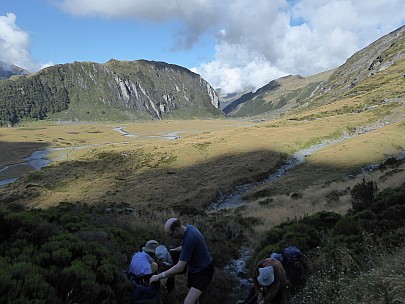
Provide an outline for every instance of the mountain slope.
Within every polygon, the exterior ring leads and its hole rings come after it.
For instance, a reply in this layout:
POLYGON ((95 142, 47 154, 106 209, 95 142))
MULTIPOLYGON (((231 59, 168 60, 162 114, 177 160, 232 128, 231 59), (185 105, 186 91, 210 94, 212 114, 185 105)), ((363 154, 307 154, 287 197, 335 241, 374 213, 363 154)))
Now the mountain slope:
POLYGON ((14 75, 28 75, 29 73, 28 71, 15 65, 9 63, 3 62, 5 61, 0 61, 0 80, 9 78, 14 75))
MULTIPOLYGON (((291 111, 301 111, 305 108, 313 109, 346 97, 359 95, 381 86, 376 76, 380 73, 389 69, 405 60, 405 26, 382 37, 367 47, 357 52, 347 60, 345 64, 336 69, 308 77, 294 76, 289 76, 274 80, 254 93, 246 94, 223 109, 228 116, 245 116, 264 115, 268 118, 291 111), (366 88, 361 85, 367 82, 373 85, 366 88)), ((403 89, 399 88, 391 90, 395 99, 403 89)), ((403 70, 394 70, 399 80, 403 77, 403 70)))
POLYGON ((279 112, 285 112, 289 110, 297 104, 301 100, 311 96, 312 92, 319 86, 321 82, 326 80, 331 75, 333 71, 327 71, 307 78, 297 75, 290 75, 272 81, 255 92, 246 93, 223 109, 224 113, 230 116, 236 117, 257 115, 268 112, 278 113, 279 112))
MULTIPOLYGON (((336 69, 329 79, 320 86, 318 91, 313 95, 313 99, 308 101, 312 103, 312 107, 332 102, 343 97, 360 95, 366 92, 361 89, 363 82, 372 82, 381 73, 396 65, 401 64, 405 59, 405 25, 398 29, 382 37, 365 48, 357 52, 349 58, 343 65, 336 69)), ((384 85, 384 83, 374 83, 378 86, 384 85)), ((393 68, 391 72, 400 72, 393 68)), ((398 74, 399 78, 403 77, 403 70, 402 74, 398 74)))
POLYGON ((49 67, 29 76, 5 80, 0 83, 0 124, 14 124, 25 118, 41 119, 48 117, 55 119, 80 120, 99 120, 122 119, 128 120, 174 118, 210 117, 220 114, 218 97, 213 88, 203 79, 199 75, 181 67, 161 62, 154 62, 142 60, 136 61, 125 61, 111 60, 104 64, 100 64, 89 62, 77 62, 49 67))

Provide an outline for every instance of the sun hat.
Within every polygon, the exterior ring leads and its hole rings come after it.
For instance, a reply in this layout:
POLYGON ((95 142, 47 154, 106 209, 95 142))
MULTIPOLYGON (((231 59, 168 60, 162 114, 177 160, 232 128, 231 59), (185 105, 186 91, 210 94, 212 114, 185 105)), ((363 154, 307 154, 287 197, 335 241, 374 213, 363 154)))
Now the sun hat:
POLYGON ((258 281, 260 285, 264 286, 268 286, 274 282, 274 270, 272 266, 268 266, 266 267, 257 269, 259 270, 259 275, 257 278, 258 281))
POLYGON ((143 248, 142 246, 142 250, 148 253, 152 253, 154 254, 156 249, 159 245, 159 243, 155 240, 151 240, 147 241, 147 242, 143 248))

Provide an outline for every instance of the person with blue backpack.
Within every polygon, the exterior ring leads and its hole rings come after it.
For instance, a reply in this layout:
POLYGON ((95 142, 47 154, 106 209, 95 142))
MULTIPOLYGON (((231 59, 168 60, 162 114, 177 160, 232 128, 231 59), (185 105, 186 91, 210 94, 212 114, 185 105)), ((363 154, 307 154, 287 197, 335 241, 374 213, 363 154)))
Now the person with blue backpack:
POLYGON ((274 252, 269 257, 280 261, 284 268, 286 273, 287 279, 289 283, 290 292, 294 293, 305 285, 306 280, 308 276, 308 265, 306 260, 306 256, 302 253, 300 249, 295 246, 290 246, 285 248, 279 253, 274 252))
POLYGON ((251 289, 246 299, 238 302, 243 304, 270 303, 286 303, 291 295, 304 286, 308 273, 308 268, 305 255, 295 246, 289 246, 280 251, 281 253, 274 252, 266 258, 260 261, 254 272, 253 279, 254 285, 251 289))
POLYGON ((156 248, 160 245, 156 240, 150 240, 143 246, 141 251, 135 253, 132 258, 128 270, 126 271, 127 277, 133 284, 132 297, 132 304, 161 304, 160 285, 159 283, 150 284, 149 279, 153 274, 158 272, 158 265, 155 261, 156 248))
POLYGON ((174 266, 167 270, 150 278, 150 283, 155 282, 163 279, 172 277, 183 272, 187 265, 187 285, 189 289, 188 293, 184 301, 185 304, 191 304, 198 303, 200 297, 204 291, 205 291, 212 279, 214 274, 214 265, 205 240, 200 231, 193 225, 183 225, 179 219, 175 218, 171 218, 166 221, 164 229, 169 236, 176 239, 182 240, 181 246, 171 250, 176 251, 180 251, 179 261, 174 266))

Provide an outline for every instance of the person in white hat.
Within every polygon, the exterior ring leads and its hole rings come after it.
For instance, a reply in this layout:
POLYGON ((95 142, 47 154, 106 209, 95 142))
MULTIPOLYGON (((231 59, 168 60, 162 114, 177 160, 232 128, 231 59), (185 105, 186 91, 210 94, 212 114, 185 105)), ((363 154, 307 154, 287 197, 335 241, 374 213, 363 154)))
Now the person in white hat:
POLYGON ((149 284, 149 279, 153 274, 158 272, 158 265, 155 261, 156 248, 160 245, 156 240, 149 240, 142 248, 142 250, 134 254, 127 272, 128 279, 133 283, 133 287, 131 295, 132 299, 131 303, 148 303, 161 304, 160 284, 149 284))
POLYGON ((267 258, 260 261, 257 266, 253 278, 253 282, 257 297, 257 303, 259 304, 282 303, 286 303, 287 295, 285 291, 287 284, 286 274, 284 269, 282 265, 278 260, 271 258, 267 258))
POLYGON ((160 244, 155 240, 149 240, 145 245, 140 252, 136 252, 133 256, 128 270, 130 272, 136 276, 143 276, 152 274, 157 272, 158 266, 154 259, 156 249, 160 244))

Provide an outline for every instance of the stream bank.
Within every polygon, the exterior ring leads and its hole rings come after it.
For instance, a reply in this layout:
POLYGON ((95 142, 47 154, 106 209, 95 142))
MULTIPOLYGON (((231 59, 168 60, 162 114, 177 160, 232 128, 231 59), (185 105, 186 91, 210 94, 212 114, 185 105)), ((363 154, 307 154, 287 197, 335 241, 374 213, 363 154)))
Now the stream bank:
MULTIPOLYGON (((34 151, 26 157, 21 160, 23 162, 7 165, 0 169, 0 187, 1 187, 14 182, 21 176, 34 170, 39 170, 55 161, 67 159, 69 154, 70 153, 77 149, 81 149, 93 146, 101 146, 93 144, 95 145, 91 145, 57 148, 50 148, 34 151), (50 159, 49 154, 56 151, 65 151, 60 157, 50 159)), ((180 139, 179 132, 165 132, 147 135, 127 132, 123 127, 117 127, 112 130, 119 132, 125 137, 150 138, 171 140, 180 139)), ((106 143, 101 145, 117 144, 115 143, 106 143)))

